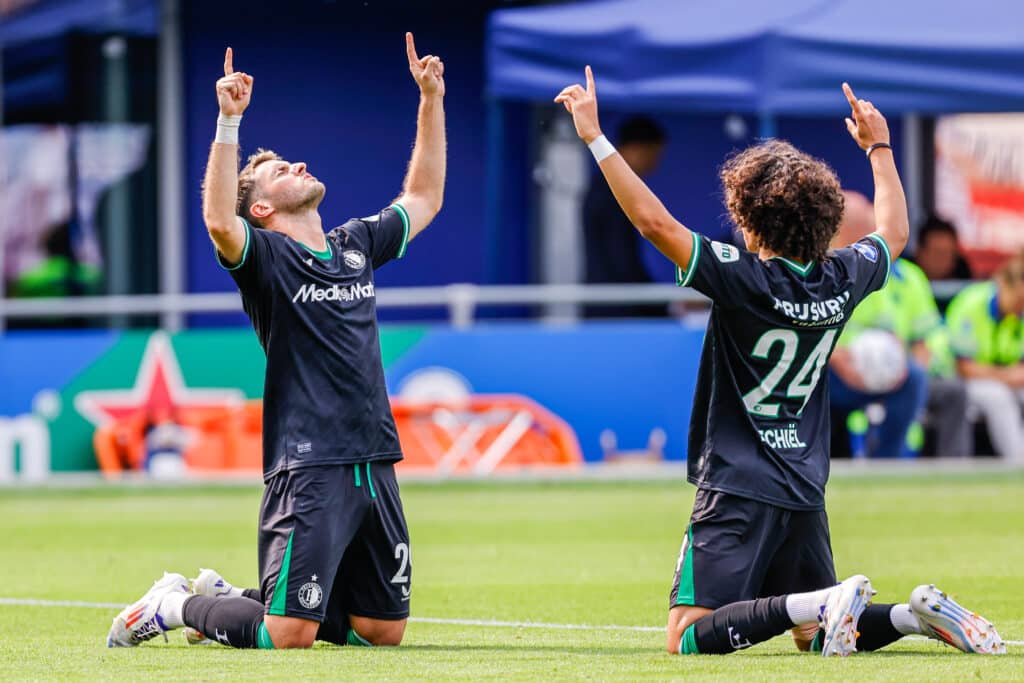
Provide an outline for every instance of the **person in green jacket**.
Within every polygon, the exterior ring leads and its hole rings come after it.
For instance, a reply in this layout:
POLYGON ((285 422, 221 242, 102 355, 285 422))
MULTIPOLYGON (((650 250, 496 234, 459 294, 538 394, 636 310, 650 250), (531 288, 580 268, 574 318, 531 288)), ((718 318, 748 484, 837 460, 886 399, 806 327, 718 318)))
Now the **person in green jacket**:
POLYGON ((966 381, 969 411, 983 415, 992 444, 998 455, 1011 462, 1024 463, 1024 423, 1020 406, 1024 398, 1024 324, 1024 253, 1013 257, 996 272, 992 280, 969 285, 953 298, 947 310, 947 321, 959 373, 966 381))

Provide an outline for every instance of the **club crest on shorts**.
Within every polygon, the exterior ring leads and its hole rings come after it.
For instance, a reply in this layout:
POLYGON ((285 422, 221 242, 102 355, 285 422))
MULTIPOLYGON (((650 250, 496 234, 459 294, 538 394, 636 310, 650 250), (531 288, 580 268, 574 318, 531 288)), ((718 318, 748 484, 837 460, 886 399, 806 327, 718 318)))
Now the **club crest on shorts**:
POLYGON ((297 594, 300 605, 307 609, 312 609, 317 607, 322 602, 323 594, 322 588, 315 582, 307 582, 300 587, 297 594))
POLYGON ((345 250, 342 255, 344 262, 348 267, 358 272, 362 271, 366 264, 366 258, 364 254, 357 250, 345 250))

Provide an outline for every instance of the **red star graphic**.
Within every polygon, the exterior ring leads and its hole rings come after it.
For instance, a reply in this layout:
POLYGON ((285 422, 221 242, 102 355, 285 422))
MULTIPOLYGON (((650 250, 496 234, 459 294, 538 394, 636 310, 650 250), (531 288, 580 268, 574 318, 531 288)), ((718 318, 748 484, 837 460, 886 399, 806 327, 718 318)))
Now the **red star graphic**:
POLYGON ((240 390, 228 388, 206 389, 191 389, 185 386, 175 354, 166 334, 157 332, 150 336, 132 388, 121 390, 97 390, 80 392, 74 399, 75 408, 84 416, 98 426, 143 412, 147 414, 170 415, 180 408, 195 409, 199 410, 217 408, 240 403, 245 398, 240 390))

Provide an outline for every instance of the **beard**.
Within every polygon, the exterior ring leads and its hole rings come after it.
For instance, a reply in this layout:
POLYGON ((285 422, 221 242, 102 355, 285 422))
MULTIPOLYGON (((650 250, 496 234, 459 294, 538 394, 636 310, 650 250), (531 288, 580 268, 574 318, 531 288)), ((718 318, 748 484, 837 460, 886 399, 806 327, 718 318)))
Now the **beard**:
POLYGON ((325 185, 319 181, 314 181, 282 197, 278 198, 276 202, 278 211, 284 213, 296 213, 311 209, 316 209, 324 198, 326 190, 325 185))

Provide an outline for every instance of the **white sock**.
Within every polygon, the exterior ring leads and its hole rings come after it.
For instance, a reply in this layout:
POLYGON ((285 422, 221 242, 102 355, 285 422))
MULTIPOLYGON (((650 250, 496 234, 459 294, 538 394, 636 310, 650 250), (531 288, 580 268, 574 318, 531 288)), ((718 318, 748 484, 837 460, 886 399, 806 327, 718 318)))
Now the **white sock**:
POLYGON ((921 629, 919 621, 913 613, 909 604, 904 603, 893 605, 890 611, 890 620, 894 628, 900 633, 904 635, 923 635, 924 631, 921 629))
POLYGON ((791 594, 786 597, 786 607, 788 616, 796 626, 817 621, 822 608, 825 604, 832 587, 812 592, 791 594))
POLYGON ((162 600, 158 609, 158 613, 167 628, 180 628, 184 626, 183 615, 183 605, 186 598, 191 597, 191 594, 176 591, 166 594, 162 600))

